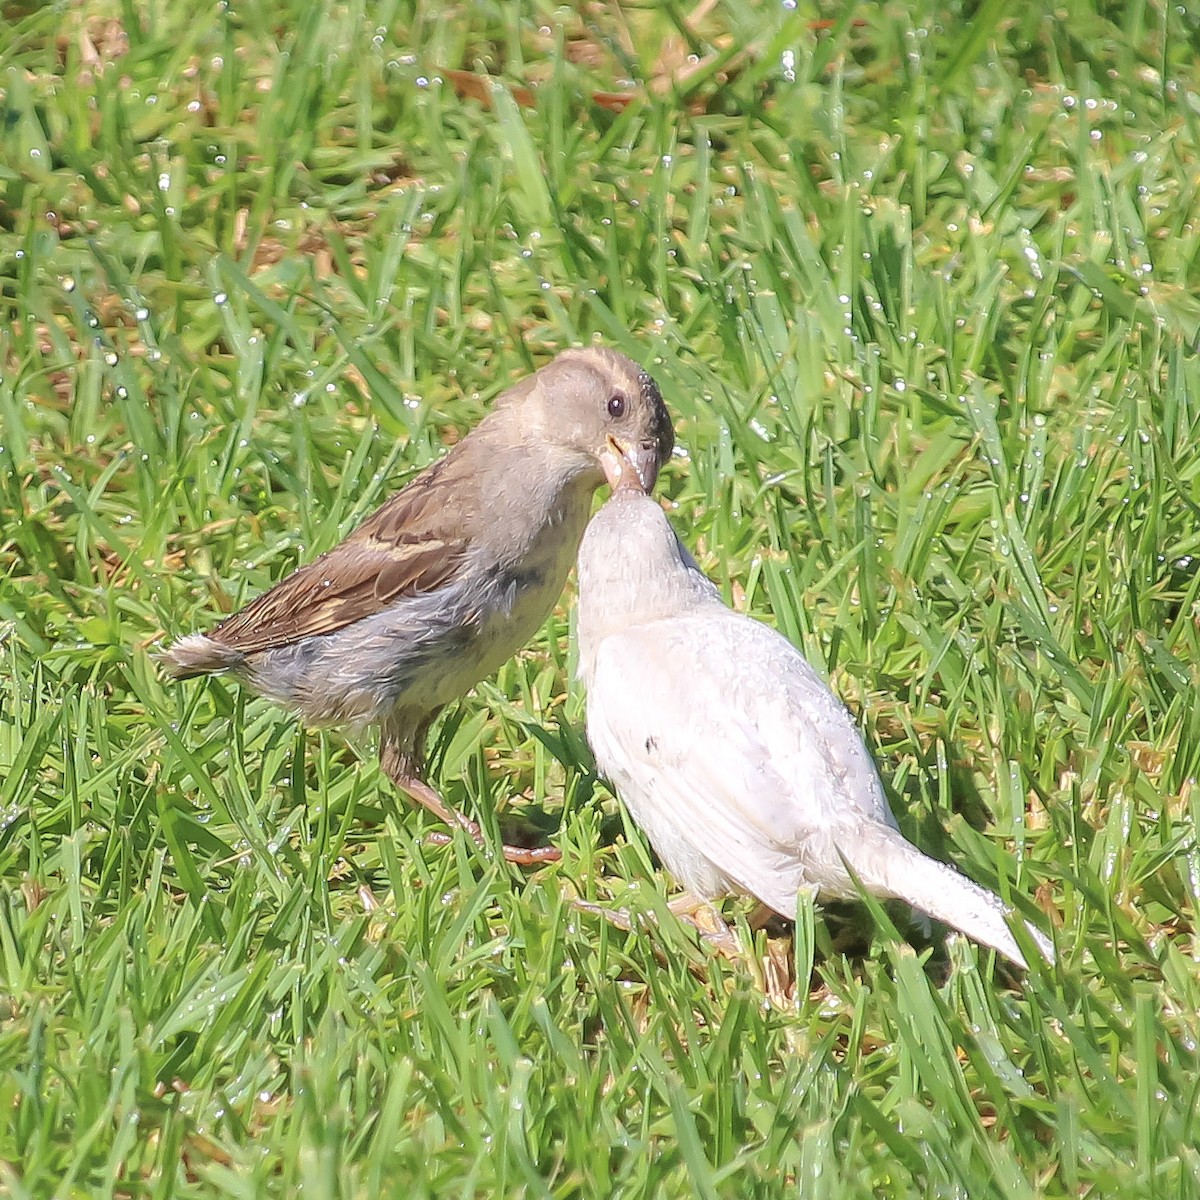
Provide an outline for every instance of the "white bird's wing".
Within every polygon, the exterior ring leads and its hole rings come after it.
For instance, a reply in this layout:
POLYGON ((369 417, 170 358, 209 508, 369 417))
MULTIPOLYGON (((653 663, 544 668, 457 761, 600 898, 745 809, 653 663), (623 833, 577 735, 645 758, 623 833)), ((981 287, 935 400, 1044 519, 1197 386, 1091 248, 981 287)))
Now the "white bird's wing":
MULTIPOLYGON (((769 628, 718 607, 650 622, 601 640, 588 680, 588 733, 600 770, 608 777, 673 874, 690 890, 711 897, 730 890, 744 890, 787 916, 794 916, 797 889, 806 884, 842 897, 856 892, 848 867, 870 893, 902 899, 1025 965, 1001 900, 948 865, 929 858, 905 840, 896 828, 875 768, 847 711, 790 643, 769 628)), ((1049 962, 1054 960, 1052 944, 1029 925, 1029 935, 1049 962)))
POLYGON ((597 648, 588 688, 588 732, 597 760, 667 864, 686 886, 695 887, 696 867, 689 871, 688 851, 715 867, 728 880, 791 916, 797 884, 807 880, 819 885, 827 873, 846 878, 834 847, 836 831, 851 831, 864 820, 894 824, 871 760, 848 714, 795 648, 770 628, 718 607, 654 621, 605 638, 597 648))

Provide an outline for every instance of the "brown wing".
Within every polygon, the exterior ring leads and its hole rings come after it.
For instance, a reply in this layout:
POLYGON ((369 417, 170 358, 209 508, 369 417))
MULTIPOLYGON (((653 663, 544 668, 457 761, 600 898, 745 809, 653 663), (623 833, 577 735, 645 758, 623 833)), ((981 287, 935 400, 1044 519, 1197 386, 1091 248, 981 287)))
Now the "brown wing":
POLYGON ((373 514, 338 546, 301 568, 222 623, 209 636, 224 646, 247 653, 288 645, 309 636, 330 633, 378 612, 399 598, 433 591, 452 578, 464 559, 471 541, 463 520, 470 515, 471 481, 455 468, 453 453, 423 472, 373 514))

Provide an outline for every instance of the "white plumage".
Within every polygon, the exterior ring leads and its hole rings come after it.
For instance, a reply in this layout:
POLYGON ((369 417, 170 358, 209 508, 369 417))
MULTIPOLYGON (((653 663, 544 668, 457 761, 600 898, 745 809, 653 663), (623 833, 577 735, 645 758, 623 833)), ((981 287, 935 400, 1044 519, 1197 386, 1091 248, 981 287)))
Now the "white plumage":
MULTIPOLYGON (((906 902, 1025 965, 1001 900, 947 865, 925 856, 899 833, 876 770, 850 715, 795 647, 769 627, 730 610, 678 540, 660 507, 641 492, 621 488, 592 520, 580 546, 578 631, 581 675, 588 692, 587 731, 600 771, 608 778, 669 869, 688 890, 705 899, 746 892, 786 917, 795 917, 797 891, 804 886, 828 897, 852 898, 858 893, 847 865, 869 893, 906 902)), ((1031 926, 1028 934, 1048 960, 1054 959, 1051 943, 1031 926)))

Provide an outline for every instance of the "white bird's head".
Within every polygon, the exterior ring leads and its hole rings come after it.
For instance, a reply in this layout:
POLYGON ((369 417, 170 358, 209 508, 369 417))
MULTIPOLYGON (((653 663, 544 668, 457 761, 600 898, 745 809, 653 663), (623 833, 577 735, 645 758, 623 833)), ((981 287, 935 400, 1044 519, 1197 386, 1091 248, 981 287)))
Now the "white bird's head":
POLYGON ((587 675, 596 647, 603 638, 652 621, 684 614, 702 606, 721 605, 720 595, 679 540, 659 504, 636 486, 618 486, 609 500, 593 517, 582 539, 578 560, 578 632, 581 674, 587 675))

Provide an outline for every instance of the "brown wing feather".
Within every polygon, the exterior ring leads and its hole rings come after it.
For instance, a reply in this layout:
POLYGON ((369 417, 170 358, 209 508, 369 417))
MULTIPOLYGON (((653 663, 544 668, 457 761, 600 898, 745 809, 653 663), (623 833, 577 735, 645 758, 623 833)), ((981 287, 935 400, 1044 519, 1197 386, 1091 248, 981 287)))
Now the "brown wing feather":
POLYGON ((471 484, 454 469, 453 454, 424 471, 387 502, 336 547, 293 573, 214 629, 209 637, 225 646, 247 653, 288 645, 308 636, 330 633, 376 613, 399 598, 433 591, 453 577, 466 555, 471 540, 463 525, 463 502, 471 484), (455 504, 449 504, 451 489, 455 504))

